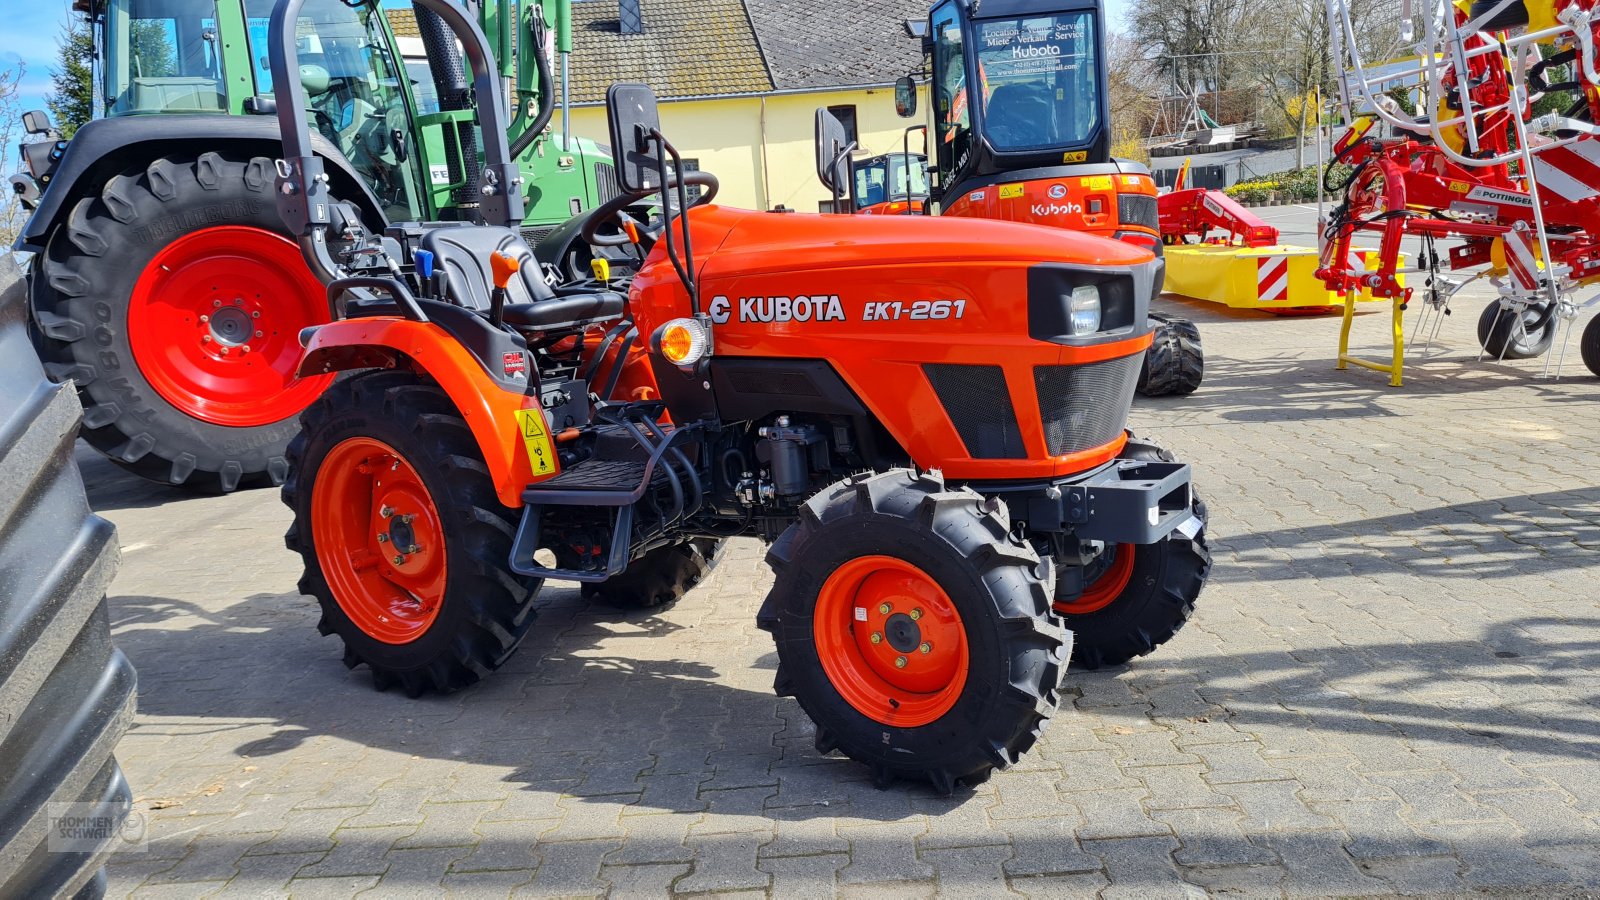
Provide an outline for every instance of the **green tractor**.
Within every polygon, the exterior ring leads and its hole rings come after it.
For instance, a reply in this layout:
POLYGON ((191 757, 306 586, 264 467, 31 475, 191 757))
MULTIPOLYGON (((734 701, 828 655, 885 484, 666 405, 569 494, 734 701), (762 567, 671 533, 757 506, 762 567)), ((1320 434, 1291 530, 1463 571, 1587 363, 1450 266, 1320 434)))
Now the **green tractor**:
MULTIPOLYGON (((32 214, 13 249, 33 252, 29 292, 35 339, 52 379, 76 382, 85 410, 83 436, 99 451, 144 478, 215 492, 283 481, 286 445, 298 430, 298 414, 325 390, 333 376, 296 378, 300 330, 330 318, 325 292, 275 213, 273 188, 279 144, 266 39, 272 0, 74 0, 95 27, 97 117, 63 141, 40 111, 24 116, 25 130, 45 138, 21 146, 25 172, 10 181, 32 214)), ((390 221, 475 221, 485 186, 472 90, 457 42, 435 13, 415 8, 416 35, 398 39, 379 0, 307 0, 297 24, 300 71, 316 146, 335 194, 356 201, 366 231, 381 236, 390 221), (423 51, 408 64, 399 41, 420 42, 423 51)), ((613 167, 605 147, 553 134, 549 126, 555 104, 549 49, 571 50, 568 2, 464 1, 492 42, 510 113, 509 143, 524 177, 529 242, 616 196, 613 167)))

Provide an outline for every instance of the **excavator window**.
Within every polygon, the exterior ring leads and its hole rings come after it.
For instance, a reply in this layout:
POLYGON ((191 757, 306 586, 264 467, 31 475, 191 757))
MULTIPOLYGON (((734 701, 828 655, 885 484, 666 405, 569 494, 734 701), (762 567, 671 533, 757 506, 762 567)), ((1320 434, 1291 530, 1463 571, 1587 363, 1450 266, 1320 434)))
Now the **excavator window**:
POLYGON ((965 162, 970 150, 971 117, 963 54, 964 43, 960 21, 954 2, 947 1, 933 10, 931 19, 935 43, 934 47, 933 96, 938 168, 947 177, 965 162))
POLYGON ((982 119, 986 138, 998 152, 1071 147, 1088 143, 1099 125, 1099 63, 1096 57, 1093 12, 1079 11, 1011 19, 977 20, 974 33, 983 99, 982 119))

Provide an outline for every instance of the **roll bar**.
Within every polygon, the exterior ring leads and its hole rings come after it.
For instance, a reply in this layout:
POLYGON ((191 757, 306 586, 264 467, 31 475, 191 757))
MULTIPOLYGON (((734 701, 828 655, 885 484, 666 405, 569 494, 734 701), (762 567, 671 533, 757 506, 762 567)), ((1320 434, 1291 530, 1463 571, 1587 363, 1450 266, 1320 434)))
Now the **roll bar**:
MULTIPOLYGON (((300 79, 295 25, 306 0, 278 0, 269 20, 269 56, 284 157, 277 161, 277 202, 280 218, 298 236, 308 257, 315 252, 314 268, 327 269, 326 228, 333 222, 332 199, 322 160, 312 152, 304 91, 300 79)), ((413 0, 440 17, 461 42, 471 69, 485 160, 481 185, 480 216, 488 224, 516 228, 525 214, 521 189, 522 179, 510 153, 506 136, 505 109, 488 39, 462 6, 447 0, 413 0)))

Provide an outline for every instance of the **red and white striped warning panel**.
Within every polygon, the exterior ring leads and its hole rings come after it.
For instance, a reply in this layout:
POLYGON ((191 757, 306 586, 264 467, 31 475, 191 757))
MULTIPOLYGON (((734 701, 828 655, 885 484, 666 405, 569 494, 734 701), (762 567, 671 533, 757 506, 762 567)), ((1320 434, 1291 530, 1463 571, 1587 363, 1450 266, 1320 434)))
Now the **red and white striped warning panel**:
POLYGON ((1263 301, 1287 300, 1289 291, 1289 256, 1264 256, 1257 259, 1257 278, 1258 300, 1263 301))
POLYGON ((1580 202, 1600 196, 1600 140, 1585 138, 1566 146, 1548 148, 1535 155, 1533 170, 1540 190, 1552 193, 1569 202, 1580 202))

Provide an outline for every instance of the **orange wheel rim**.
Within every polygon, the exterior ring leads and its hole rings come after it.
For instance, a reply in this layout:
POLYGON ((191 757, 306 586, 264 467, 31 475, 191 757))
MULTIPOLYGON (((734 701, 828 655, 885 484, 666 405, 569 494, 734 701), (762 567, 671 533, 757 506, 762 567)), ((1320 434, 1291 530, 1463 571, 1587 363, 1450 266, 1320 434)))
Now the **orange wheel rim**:
POLYGON ((819 594, 813 620, 814 638, 823 670, 836 690, 853 709, 878 722, 890 726, 913 727, 932 723, 951 709, 965 688, 969 661, 967 640, 961 617, 946 592, 923 569, 894 557, 876 555, 853 558, 828 577, 819 594))
POLYGON ((412 464, 385 442, 366 437, 352 437, 337 444, 323 460, 312 492, 312 535, 318 562, 342 611, 363 633, 386 644, 405 644, 424 634, 436 618, 444 598, 447 581, 447 564, 441 518, 428 490, 412 464))
POLYGON ((1119 544, 1107 549, 1114 554, 1107 569, 1089 585, 1076 600, 1054 603, 1054 610, 1065 615, 1082 615, 1098 611, 1108 606, 1121 596, 1131 580, 1136 550, 1134 544, 1119 544))

